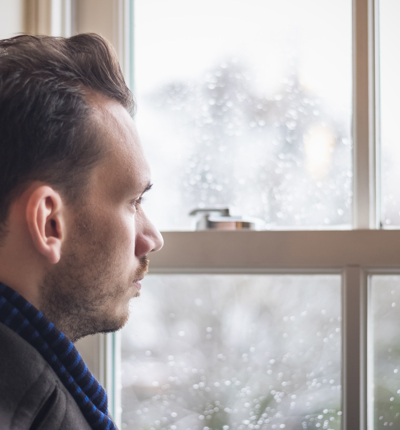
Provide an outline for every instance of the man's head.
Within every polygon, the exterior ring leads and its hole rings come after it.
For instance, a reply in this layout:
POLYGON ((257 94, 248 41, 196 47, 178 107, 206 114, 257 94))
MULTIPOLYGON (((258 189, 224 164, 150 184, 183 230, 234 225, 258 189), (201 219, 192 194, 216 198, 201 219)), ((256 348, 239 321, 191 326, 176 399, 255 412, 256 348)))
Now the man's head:
POLYGON ((138 294, 141 279, 147 271, 147 254, 162 247, 162 239, 146 217, 140 205, 141 196, 150 187, 150 173, 130 113, 133 109, 132 96, 125 83, 114 52, 100 36, 87 34, 65 39, 43 37, 21 36, 0 42, 0 280, 24 295, 73 340, 90 333, 115 330, 121 327, 127 319, 129 299, 138 294))

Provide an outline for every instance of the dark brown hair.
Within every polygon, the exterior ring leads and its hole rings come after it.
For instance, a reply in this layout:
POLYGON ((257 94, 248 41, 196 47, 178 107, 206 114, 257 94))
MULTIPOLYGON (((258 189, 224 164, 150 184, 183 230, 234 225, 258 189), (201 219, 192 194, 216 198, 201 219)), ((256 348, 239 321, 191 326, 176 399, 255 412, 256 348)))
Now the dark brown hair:
POLYGON ((24 35, 0 41, 0 240, 6 233, 6 224, 11 203, 31 182, 37 180, 45 182, 57 189, 70 204, 80 198, 91 169, 101 159, 105 149, 99 143, 99 139, 91 123, 90 105, 88 101, 88 92, 95 91, 119 102, 132 114, 134 106, 132 95, 125 82, 114 50, 108 42, 97 34, 82 34, 69 38, 60 38, 24 35))

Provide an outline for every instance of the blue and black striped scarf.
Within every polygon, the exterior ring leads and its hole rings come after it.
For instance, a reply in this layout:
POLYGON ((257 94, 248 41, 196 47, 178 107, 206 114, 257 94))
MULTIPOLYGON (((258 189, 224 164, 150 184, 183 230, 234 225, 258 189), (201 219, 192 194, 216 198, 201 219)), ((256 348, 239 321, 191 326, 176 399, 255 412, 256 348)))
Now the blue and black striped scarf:
POLYGON ((108 416, 107 396, 105 391, 99 383, 90 372, 74 345, 39 311, 19 294, 4 284, 0 282, 0 322, 4 324, 18 334, 35 348, 43 357, 52 368, 76 401, 86 419, 93 429, 103 430, 116 430, 116 426, 108 416))

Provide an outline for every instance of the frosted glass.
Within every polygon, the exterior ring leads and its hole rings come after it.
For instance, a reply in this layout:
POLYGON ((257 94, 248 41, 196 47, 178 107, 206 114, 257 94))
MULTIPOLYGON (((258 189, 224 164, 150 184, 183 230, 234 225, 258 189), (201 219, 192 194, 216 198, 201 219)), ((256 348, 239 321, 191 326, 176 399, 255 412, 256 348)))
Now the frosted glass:
POLYGON ((148 275, 140 299, 131 302, 131 318, 122 332, 122 429, 130 429, 168 430, 319 429, 339 430, 341 421, 341 299, 340 275, 148 275))
POLYGON ((400 225, 400 195, 398 186, 400 179, 400 144, 398 124, 398 105, 400 97, 400 60, 397 54, 400 46, 400 28, 398 24, 400 17, 400 2, 396 0, 380 0, 379 4, 380 16, 380 45, 379 50, 380 66, 380 107, 382 166, 382 212, 381 221, 383 227, 395 227, 400 225))
POLYGON ((373 276, 371 301, 372 307, 372 344, 373 356, 372 365, 373 369, 372 392, 373 396, 372 400, 373 414, 373 430, 383 430, 389 428, 400 429, 400 354, 399 339, 400 317, 400 276, 373 276))
POLYGON ((134 78, 137 103, 137 125, 152 168, 155 186, 147 203, 147 211, 161 230, 184 230, 192 227, 189 210, 199 207, 230 206, 233 214, 259 218, 262 228, 329 228, 350 227, 352 194, 351 89, 351 0, 135 0, 134 23, 134 78))

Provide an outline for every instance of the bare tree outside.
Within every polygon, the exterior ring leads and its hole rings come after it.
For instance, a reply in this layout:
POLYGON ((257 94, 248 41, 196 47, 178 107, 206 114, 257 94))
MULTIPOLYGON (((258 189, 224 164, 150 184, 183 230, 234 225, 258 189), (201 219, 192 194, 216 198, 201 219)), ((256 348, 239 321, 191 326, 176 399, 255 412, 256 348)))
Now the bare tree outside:
POLYGON ((152 0, 152 2, 137 1, 135 16, 135 65, 134 78, 138 105, 137 122, 147 155, 153 168, 155 187, 147 206, 148 213, 162 230, 188 230, 193 224, 187 213, 196 207, 215 206, 229 206, 234 214, 259 218, 261 229, 351 228, 352 182, 351 100, 351 3, 347 0, 313 0, 295 1, 251 0, 247 3, 223 0, 205 2, 174 0, 167 2, 152 0))
POLYGON ((352 147, 349 135, 349 124, 333 117, 322 99, 306 89, 301 83, 295 63, 291 69, 291 73, 283 79, 280 91, 268 97, 261 94, 254 88, 251 70, 237 59, 230 59, 219 63, 208 71, 199 82, 172 82, 160 88, 143 101, 158 110, 157 114, 172 125, 185 145, 185 155, 180 157, 181 163, 174 176, 177 182, 176 189, 181 199, 182 217, 187 217, 190 208, 221 206, 233 207, 239 215, 256 217, 264 221, 266 228, 300 228, 349 226, 351 221, 352 184, 351 155, 352 147))

